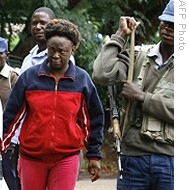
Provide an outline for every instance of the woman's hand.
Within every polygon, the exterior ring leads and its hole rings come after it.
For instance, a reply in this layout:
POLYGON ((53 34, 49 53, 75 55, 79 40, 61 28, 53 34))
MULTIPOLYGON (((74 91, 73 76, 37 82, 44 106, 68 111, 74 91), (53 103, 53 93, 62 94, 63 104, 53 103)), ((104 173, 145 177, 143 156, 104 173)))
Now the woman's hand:
POLYGON ((91 181, 93 182, 100 178, 101 170, 100 164, 100 160, 89 160, 88 166, 88 170, 89 174, 93 175, 91 177, 91 181))

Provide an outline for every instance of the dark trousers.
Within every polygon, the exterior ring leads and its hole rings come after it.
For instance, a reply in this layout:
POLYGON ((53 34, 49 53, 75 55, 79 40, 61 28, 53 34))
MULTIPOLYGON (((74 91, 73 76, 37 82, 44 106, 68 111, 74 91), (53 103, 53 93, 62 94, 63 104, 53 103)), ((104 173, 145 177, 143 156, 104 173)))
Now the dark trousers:
POLYGON ((7 152, 2 155, 3 160, 2 161, 2 165, 3 175, 6 182, 9 188, 9 190, 21 190, 20 181, 18 175, 17 169, 18 155, 19 148, 17 144, 16 146, 10 146, 7 151, 7 152))
POLYGON ((118 177, 117 184, 117 190, 173 190, 174 188, 174 158, 173 156, 169 156, 158 154, 151 154, 153 155, 143 156, 122 156, 122 162, 121 160, 123 171, 123 178, 122 182, 118 177))

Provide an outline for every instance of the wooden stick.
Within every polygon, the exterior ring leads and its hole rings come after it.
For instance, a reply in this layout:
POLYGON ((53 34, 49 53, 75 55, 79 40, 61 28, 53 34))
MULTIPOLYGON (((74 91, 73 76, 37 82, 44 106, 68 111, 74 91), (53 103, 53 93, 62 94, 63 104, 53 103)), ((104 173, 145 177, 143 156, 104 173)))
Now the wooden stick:
POLYGON ((132 81, 133 81, 133 77, 134 67, 134 54, 135 48, 134 50, 135 46, 135 29, 133 29, 131 34, 131 38, 130 43, 131 43, 130 48, 130 58, 129 67, 127 80, 132 81))
MULTIPOLYGON (((129 81, 133 81, 134 64, 134 59, 135 43, 135 29, 133 29, 131 34, 130 41, 130 57, 129 55, 130 59, 128 73, 127 80, 129 81)), ((126 106, 125 109, 125 114, 122 129, 122 139, 123 137, 127 123, 128 123, 128 117, 129 111, 131 107, 131 101, 128 101, 127 103, 126 101, 124 105, 126 106)))

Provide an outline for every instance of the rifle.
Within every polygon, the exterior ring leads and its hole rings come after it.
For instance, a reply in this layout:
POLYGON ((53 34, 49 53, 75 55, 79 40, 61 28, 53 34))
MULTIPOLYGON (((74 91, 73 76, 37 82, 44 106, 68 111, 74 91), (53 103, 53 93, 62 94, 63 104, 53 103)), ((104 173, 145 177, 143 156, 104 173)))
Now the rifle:
POLYGON ((109 102, 109 107, 110 115, 111 125, 108 131, 110 132, 108 133, 113 133, 114 139, 115 139, 114 146, 115 149, 117 153, 118 166, 119 176, 120 180, 122 180, 122 172, 123 170, 121 166, 121 147, 120 149, 121 141, 121 135, 119 123, 119 114, 118 107, 116 103, 116 86, 114 85, 110 86, 108 86, 108 90, 109 94, 108 96, 109 102))
MULTIPOLYGON (((122 130, 122 134, 120 130, 120 125, 119 120, 120 122, 118 107, 116 103, 116 85, 108 86, 108 90, 109 94, 108 96, 109 102, 109 109, 110 115, 109 117, 112 122, 111 121, 111 125, 108 131, 113 134, 115 140, 115 144, 114 148, 115 148, 117 153, 118 167, 119 175, 119 179, 122 180, 122 176, 123 168, 122 170, 120 155, 121 157, 121 147, 120 149, 121 142, 121 138, 122 138, 125 131, 125 128, 128 121, 128 115, 131 105, 131 101, 125 102, 126 107, 126 111, 125 116, 123 121, 122 130)), ((133 81, 134 63, 134 49, 135 43, 134 45, 135 39, 135 30, 136 29, 132 30, 131 37, 130 42, 131 40, 130 49, 130 60, 128 74, 127 80, 133 81)))

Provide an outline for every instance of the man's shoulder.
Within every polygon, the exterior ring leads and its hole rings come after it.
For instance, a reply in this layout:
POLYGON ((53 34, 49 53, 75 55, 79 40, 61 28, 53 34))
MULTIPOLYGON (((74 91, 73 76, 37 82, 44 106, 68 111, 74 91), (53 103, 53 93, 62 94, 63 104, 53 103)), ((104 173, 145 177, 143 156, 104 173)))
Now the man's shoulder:
POLYGON ((9 84, 11 90, 16 81, 19 76, 20 72, 20 68, 16 67, 17 68, 14 68, 8 65, 8 67, 7 67, 9 71, 8 72, 8 77, 7 77, 9 84))
POLYGON ((142 60, 146 57, 149 57, 147 55, 149 54, 150 50, 154 48, 156 45, 157 44, 145 44, 147 45, 141 44, 143 45, 137 46, 136 45, 135 50, 136 60, 140 61, 138 60, 142 60))
POLYGON ((135 47, 135 51, 141 52, 139 51, 145 52, 146 52, 146 53, 150 51, 150 49, 151 49, 157 44, 141 44, 143 45, 138 46, 140 45, 136 46, 135 47))
POLYGON ((16 67, 13 67, 9 66, 9 72, 11 75, 15 75, 19 76, 20 74, 20 68, 16 67))
POLYGON ((20 75, 20 68, 16 67, 14 68, 12 68, 12 73, 15 73, 16 75, 20 75))
POLYGON ((13 73, 15 75, 19 75, 20 71, 20 68, 16 67, 15 68, 6 63, 4 67, 1 72, 1 73, 3 76, 8 78, 9 75, 13 73))
POLYGON ((24 62, 25 62, 29 59, 27 58, 30 58, 37 54, 38 49, 39 49, 38 45, 35 45, 24 58, 23 61, 24 62))

